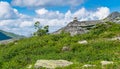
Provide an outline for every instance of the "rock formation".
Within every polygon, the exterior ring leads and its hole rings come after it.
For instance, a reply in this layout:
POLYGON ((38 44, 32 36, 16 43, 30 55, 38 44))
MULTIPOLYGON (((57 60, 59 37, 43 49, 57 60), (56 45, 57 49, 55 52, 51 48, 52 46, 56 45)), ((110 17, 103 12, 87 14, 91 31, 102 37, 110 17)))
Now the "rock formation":
POLYGON ((98 20, 88 21, 78 21, 76 17, 75 17, 73 21, 71 22, 66 26, 53 33, 54 34, 60 34, 62 31, 67 32, 71 34, 71 36, 73 36, 77 34, 83 34, 87 32, 97 24, 101 23, 105 23, 107 21, 113 22, 120 23, 120 13, 118 12, 114 12, 109 15, 109 16, 102 20, 98 20))

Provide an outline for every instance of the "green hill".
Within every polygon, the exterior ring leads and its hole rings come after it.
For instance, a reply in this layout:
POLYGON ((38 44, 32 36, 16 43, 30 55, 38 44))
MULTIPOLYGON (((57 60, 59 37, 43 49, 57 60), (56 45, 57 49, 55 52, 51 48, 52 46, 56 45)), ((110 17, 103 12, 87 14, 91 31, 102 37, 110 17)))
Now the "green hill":
POLYGON ((42 59, 54 59, 54 60, 58 59, 62 59, 67 60, 73 62, 73 65, 63 68, 57 68, 60 69, 84 69, 81 67, 85 64, 92 64, 97 66, 90 68, 84 68, 87 69, 102 69, 100 62, 103 61, 113 61, 114 63, 115 64, 105 66, 105 68, 103 69, 119 69, 120 67, 120 40, 112 40, 112 38, 120 36, 120 24, 108 22, 105 23, 101 24, 98 24, 87 33, 85 34, 72 36, 71 37, 69 33, 65 33, 63 32, 60 34, 52 34, 41 36, 42 37, 34 36, 35 37, 21 39, 12 43, 10 43, 6 45, 0 45, 0 68, 3 69, 27 69, 28 66, 32 64, 33 69, 34 69, 34 65, 37 60, 42 59), (89 42, 86 44, 80 44, 77 42, 82 40, 85 40, 89 42), (65 51, 62 51, 62 48, 65 46, 69 47, 69 50, 65 51))

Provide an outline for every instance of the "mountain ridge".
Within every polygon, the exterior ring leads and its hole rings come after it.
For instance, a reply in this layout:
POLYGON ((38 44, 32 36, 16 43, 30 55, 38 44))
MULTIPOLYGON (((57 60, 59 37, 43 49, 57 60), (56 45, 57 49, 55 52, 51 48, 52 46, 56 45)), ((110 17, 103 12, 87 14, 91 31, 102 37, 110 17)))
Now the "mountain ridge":
POLYGON ((9 32, 5 32, 7 31, 0 30, 0 42, 2 40, 15 39, 23 38, 24 36, 19 35, 9 32))

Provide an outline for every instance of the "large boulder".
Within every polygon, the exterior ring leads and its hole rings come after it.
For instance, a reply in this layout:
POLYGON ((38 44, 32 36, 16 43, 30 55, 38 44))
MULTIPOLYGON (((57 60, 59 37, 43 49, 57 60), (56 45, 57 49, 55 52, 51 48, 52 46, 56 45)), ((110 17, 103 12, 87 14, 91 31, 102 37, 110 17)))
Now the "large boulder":
POLYGON ((37 60, 37 62, 36 62, 34 67, 37 69, 40 68, 44 67, 45 68, 54 69, 58 67, 63 67, 68 66, 74 63, 64 60, 37 60))

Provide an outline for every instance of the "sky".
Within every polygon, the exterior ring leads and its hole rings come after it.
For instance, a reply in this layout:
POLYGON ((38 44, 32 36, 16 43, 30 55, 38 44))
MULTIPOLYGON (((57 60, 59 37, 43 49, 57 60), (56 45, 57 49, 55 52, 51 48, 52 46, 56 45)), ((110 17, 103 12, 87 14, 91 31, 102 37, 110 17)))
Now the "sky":
POLYGON ((103 19, 109 15, 111 13, 115 11, 116 11, 120 12, 120 4, 119 6, 120 0, 0 0, 0 29, 5 31, 12 32, 16 34, 22 35, 29 36, 35 31, 34 27, 34 23, 37 21, 40 21, 40 23, 42 26, 49 25, 50 29, 49 27, 50 32, 53 32, 65 26, 70 22, 72 21, 74 17, 77 17, 79 21, 94 20, 98 20, 103 19))

